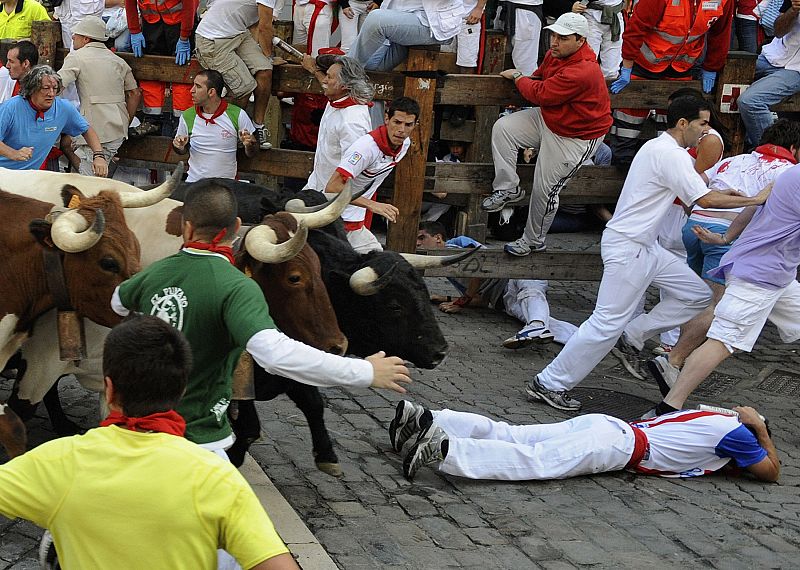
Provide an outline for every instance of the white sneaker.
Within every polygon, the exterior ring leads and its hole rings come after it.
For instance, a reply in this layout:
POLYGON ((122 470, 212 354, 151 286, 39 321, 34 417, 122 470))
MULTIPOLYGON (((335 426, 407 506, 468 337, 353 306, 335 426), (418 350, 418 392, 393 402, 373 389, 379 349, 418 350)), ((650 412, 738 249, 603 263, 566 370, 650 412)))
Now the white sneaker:
POLYGON ((534 324, 529 324, 518 332, 513 336, 503 341, 503 347, 511 349, 517 349, 526 347, 536 343, 542 344, 552 342, 554 338, 553 333, 548 330, 544 325, 534 324))
POLYGON ((499 190, 494 192, 484 199, 481 204, 481 208, 485 211, 490 212, 497 212, 508 206, 518 203, 524 200, 527 192, 519 187, 512 190, 499 190))
POLYGON ((672 365, 669 361, 667 355, 661 355, 647 362, 647 366, 648 370, 657 383, 662 396, 666 396, 677 381, 678 377, 680 373, 680 369, 672 365))

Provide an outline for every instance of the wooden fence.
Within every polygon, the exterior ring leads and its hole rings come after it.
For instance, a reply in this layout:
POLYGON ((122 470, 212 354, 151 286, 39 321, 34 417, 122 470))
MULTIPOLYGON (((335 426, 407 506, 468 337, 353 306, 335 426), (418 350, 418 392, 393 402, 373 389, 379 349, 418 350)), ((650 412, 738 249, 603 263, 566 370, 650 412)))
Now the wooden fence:
MULTIPOLYGON (((412 47, 405 70, 388 73, 369 72, 370 79, 375 83, 377 100, 387 101, 401 95, 413 97, 421 103, 420 127, 412 135, 412 146, 406 158, 398 164, 391 183, 391 202, 401 210, 398 222, 389 226, 387 248, 397 251, 414 251, 421 203, 424 195, 431 192, 448 192, 446 200, 462 209, 460 229, 477 240, 484 240, 486 231, 486 215, 479 207, 481 196, 491 191, 491 182, 494 175, 490 147, 491 127, 504 106, 526 104, 511 82, 496 75, 466 75, 440 72, 445 56, 435 47, 412 47), (475 107, 475 118, 458 127, 457 139, 471 142, 465 163, 426 163, 428 145, 433 127, 434 108, 440 105, 462 105, 475 107)), ((541 277, 595 280, 599 278, 601 265, 596 252, 561 252, 518 258, 487 251, 453 267, 436 271, 436 275, 541 277)), ((731 51, 726 68, 719 74, 714 101, 718 108, 726 102, 733 110, 722 115, 733 141, 732 153, 742 152, 743 130, 735 105, 735 96, 752 82, 755 66, 755 55, 731 51)), ((583 167, 561 192, 562 203, 613 203, 618 196, 624 179, 615 169, 603 167, 583 167)), ((313 153, 272 148, 249 159, 240 153, 239 168, 242 173, 306 179, 313 166, 313 153)), ((119 55, 128 62, 138 80, 190 83, 200 67, 194 58, 188 66, 176 66, 172 57, 150 56, 139 58, 124 53, 119 55)), ((664 109, 668 95, 678 87, 674 81, 634 81, 621 93, 611 96, 612 108, 664 109)), ((124 162, 154 168, 178 162, 168 139, 159 136, 127 141, 118 154, 124 162)), ((276 66, 273 75, 273 93, 321 93, 321 86, 299 65, 276 66)), ((58 47, 60 32, 58 22, 33 22, 32 39, 39 49, 41 62, 60 67, 66 52, 58 47)), ((488 34, 485 73, 497 73, 504 68, 506 47, 502 34, 488 34)), ((775 109, 783 111, 800 111, 800 99, 796 96, 787 99, 775 109)), ((523 185, 531 186, 533 165, 519 165, 523 185)), ((698 81, 680 82, 681 87, 701 88, 698 81)))

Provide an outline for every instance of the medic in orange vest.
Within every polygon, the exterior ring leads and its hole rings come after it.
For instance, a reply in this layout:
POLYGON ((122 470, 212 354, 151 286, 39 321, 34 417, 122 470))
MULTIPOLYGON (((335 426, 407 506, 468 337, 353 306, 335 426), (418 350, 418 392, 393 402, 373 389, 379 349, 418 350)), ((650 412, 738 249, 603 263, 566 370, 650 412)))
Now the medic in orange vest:
MULTIPOLYGON (((153 55, 175 55, 175 63, 180 66, 189 63, 192 51, 191 40, 196 19, 197 0, 125 0, 125 5, 133 52, 135 57, 141 57, 145 53, 153 55), (137 14, 141 13, 141 25, 137 14)), ((137 134, 149 134, 158 130, 164 119, 161 114, 165 95, 165 83, 156 81, 140 81, 145 119, 137 134)), ((172 84, 172 103, 175 116, 192 106, 191 92, 191 84, 172 84)), ((170 125, 174 122, 167 116, 170 125)))
MULTIPOLYGON (((624 32, 622 51, 623 60, 620 76, 610 87, 611 93, 618 93, 634 79, 691 80, 691 69, 707 45, 701 72, 703 92, 708 93, 713 90, 717 72, 724 67, 730 44, 730 32, 735 6, 735 0, 637 0, 624 32)), ((611 163, 626 170, 642 142, 638 138, 649 110, 615 109, 612 114, 615 119, 610 131, 610 142, 614 156, 611 163)), ((666 122, 665 111, 657 110, 656 122, 666 122)))

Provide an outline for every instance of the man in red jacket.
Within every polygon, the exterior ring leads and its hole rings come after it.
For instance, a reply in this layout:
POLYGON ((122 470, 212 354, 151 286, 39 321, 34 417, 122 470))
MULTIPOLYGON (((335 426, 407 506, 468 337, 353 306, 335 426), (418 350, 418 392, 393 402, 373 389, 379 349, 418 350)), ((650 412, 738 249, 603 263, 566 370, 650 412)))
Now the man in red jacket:
POLYGON ((584 161, 592 157, 612 123, 609 94, 595 54, 585 40, 589 32, 587 20, 579 14, 565 13, 546 29, 551 29, 551 47, 539 68, 529 78, 517 69, 504 70, 500 75, 514 82, 520 93, 536 106, 501 118, 494 125, 492 133, 492 151, 495 167, 494 192, 482 201, 482 209, 493 212, 524 200, 527 191, 520 188, 516 167, 519 148, 536 148, 538 155, 527 222, 523 237, 505 245, 505 252, 519 256, 546 249, 544 241, 558 207, 559 192, 584 161))
MULTIPOLYGON (((616 94, 626 87, 632 79, 692 80, 692 70, 699 57, 705 53, 701 71, 702 88, 705 93, 712 92, 718 71, 724 67, 730 44, 730 30, 736 0, 638 0, 623 34, 622 56, 623 60, 619 78, 610 86, 611 92, 616 94)), ((635 154, 645 141, 639 139, 643 125, 651 110, 618 108, 614 110, 609 143, 613 152, 612 164, 625 171, 629 168, 635 154)), ((656 110, 656 121, 659 125, 659 134, 666 129, 666 110, 656 110)))

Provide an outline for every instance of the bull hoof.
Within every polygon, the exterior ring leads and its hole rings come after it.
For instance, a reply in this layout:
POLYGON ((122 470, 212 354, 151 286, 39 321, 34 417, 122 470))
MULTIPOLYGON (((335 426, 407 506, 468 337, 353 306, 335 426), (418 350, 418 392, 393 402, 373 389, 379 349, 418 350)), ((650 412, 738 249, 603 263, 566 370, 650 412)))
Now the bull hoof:
POLYGON ((343 476, 343 471, 338 463, 324 462, 317 462, 316 467, 321 471, 333 477, 339 478, 343 476))

